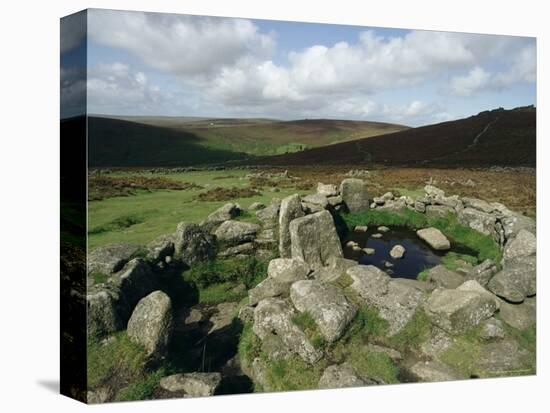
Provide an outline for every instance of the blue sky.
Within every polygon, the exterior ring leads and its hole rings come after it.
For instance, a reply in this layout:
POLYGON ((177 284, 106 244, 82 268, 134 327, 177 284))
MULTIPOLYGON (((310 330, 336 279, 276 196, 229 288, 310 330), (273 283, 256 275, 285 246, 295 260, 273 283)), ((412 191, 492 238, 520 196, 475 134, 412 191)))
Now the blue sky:
POLYGON ((531 38, 319 24, 100 10, 89 10, 88 15, 88 68, 87 91, 88 112, 115 115, 152 115, 230 117, 264 117, 286 119, 319 118, 335 118, 386 121, 416 126, 469 116, 484 110, 500 107, 510 108, 536 103, 536 42, 531 38))

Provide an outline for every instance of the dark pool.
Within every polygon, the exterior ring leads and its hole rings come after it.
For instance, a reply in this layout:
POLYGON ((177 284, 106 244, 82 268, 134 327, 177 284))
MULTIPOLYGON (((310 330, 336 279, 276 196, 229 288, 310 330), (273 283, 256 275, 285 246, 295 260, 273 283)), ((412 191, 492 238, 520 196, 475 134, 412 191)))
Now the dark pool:
MULTIPOLYGON (((442 257, 448 252, 433 251, 426 243, 419 239, 414 231, 407 228, 395 227, 384 233, 378 231, 376 226, 371 228, 366 232, 349 232, 343 242, 344 258, 352 259, 363 265, 373 265, 385 271, 393 277, 416 279, 418 273, 425 269, 434 267, 440 263, 442 257), (399 259, 395 259, 390 256, 390 250, 398 244, 403 246, 406 251, 403 257, 399 259), (368 255, 363 250, 356 251, 345 245, 350 241, 354 241, 359 244, 359 248, 371 248, 375 250, 374 255, 368 255), (376 233, 382 233, 382 238, 376 239, 371 236, 376 233), (386 266, 386 262, 391 263, 391 267, 386 266)), ((451 245, 451 251, 463 254, 476 255, 473 251, 465 247, 457 245, 451 245)))

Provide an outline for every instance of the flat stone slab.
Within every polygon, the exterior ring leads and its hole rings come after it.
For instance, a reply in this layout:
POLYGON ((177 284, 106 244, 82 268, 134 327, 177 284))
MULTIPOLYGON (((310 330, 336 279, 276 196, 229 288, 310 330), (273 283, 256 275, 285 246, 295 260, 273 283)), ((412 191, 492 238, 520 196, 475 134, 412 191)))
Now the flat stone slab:
POLYGON ((477 291, 439 288, 435 290, 428 299, 424 306, 426 314, 433 324, 451 334, 461 334, 471 329, 490 317, 494 314, 498 307, 495 301, 490 294, 484 294, 477 291))
POLYGON ((200 397, 211 396, 214 394, 220 383, 222 378, 220 373, 199 373, 176 374, 162 378, 160 381, 160 386, 164 389, 170 392, 183 392, 192 397, 200 397))
POLYGON ((424 241, 433 249, 442 251, 449 250, 451 245, 449 241, 441 231, 432 227, 419 230, 417 232, 418 237, 424 241))

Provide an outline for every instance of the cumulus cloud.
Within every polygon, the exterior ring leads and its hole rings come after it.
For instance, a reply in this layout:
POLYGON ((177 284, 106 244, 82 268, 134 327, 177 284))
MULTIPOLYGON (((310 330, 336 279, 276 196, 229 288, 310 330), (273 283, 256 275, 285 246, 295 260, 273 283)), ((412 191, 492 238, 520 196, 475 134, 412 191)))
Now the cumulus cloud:
POLYGON ((468 97, 483 91, 500 91, 510 87, 515 84, 523 82, 532 83, 536 82, 536 51, 534 45, 530 45, 525 47, 518 53, 512 56, 512 61, 508 68, 504 71, 490 72, 479 66, 474 67, 466 74, 452 77, 449 82, 449 89, 452 94, 459 96, 468 97))
POLYGON ((274 41, 271 35, 259 33, 258 27, 248 20, 155 13, 127 12, 104 10, 90 10, 89 15, 89 35, 91 40, 107 46, 122 48, 136 55, 151 67, 181 76, 203 76, 218 71, 220 67, 235 64, 241 57, 250 56, 260 58, 268 56, 273 51, 274 41))
POLYGON ((88 73, 88 92, 87 96, 89 112, 94 113, 109 113, 124 114, 129 109, 139 108, 144 111, 157 111, 170 101, 172 95, 149 83, 146 75, 142 72, 131 70, 129 66, 119 62, 109 64, 100 64, 91 68, 88 73))
MULTIPOLYGON (((197 105, 230 114, 290 117, 332 116, 388 119, 392 121, 414 124, 445 120, 451 117, 444 107, 427 101, 438 98, 422 99, 407 95, 407 91, 417 90, 425 83, 437 84, 444 93, 457 96, 472 96, 485 90, 502 90, 520 82, 534 82, 536 75, 536 54, 532 39, 513 37, 425 31, 410 31, 398 36, 385 37, 372 30, 362 31, 355 40, 313 45, 304 49, 291 51, 284 57, 276 53, 275 34, 263 32, 257 24, 249 20, 149 13, 91 10, 89 16, 89 36, 94 43, 125 50, 139 59, 146 67, 172 76, 188 98, 180 98, 181 107, 197 105), (379 95, 396 89, 407 99, 401 104, 386 105, 379 95), (498 71, 491 72, 487 67, 495 68, 494 62, 499 62, 498 71)), ((89 101, 98 107, 121 100, 140 108, 157 104, 169 95, 174 99, 176 94, 155 90, 147 81, 146 73, 134 73, 127 67, 123 69, 112 66, 107 73, 91 76, 89 101)))

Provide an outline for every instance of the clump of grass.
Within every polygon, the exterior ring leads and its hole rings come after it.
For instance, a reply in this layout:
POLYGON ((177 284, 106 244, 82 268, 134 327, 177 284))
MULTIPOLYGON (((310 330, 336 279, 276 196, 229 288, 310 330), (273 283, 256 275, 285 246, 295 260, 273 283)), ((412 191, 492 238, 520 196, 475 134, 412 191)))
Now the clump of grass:
POLYGON ((387 339, 388 344, 392 347, 397 349, 402 352, 408 350, 415 350, 430 336, 431 324, 427 317, 422 309, 416 311, 411 320, 407 323, 403 329, 393 336, 387 339))
POLYGON ((94 280, 95 285, 96 284, 101 284, 105 283, 108 280, 109 276, 101 272, 93 272, 88 275, 94 280))
POLYGON ((199 303, 206 304, 217 304, 230 301, 239 301, 248 295, 246 289, 241 290, 236 288, 236 284, 231 282, 223 282, 221 283, 212 284, 198 291, 199 297, 198 296, 199 303))
POLYGON ((337 279, 332 282, 334 285, 342 289, 345 289, 353 284, 353 279, 346 273, 342 273, 337 279))
POLYGON ((423 270, 417 274, 417 280, 422 281, 426 281, 429 273, 429 269, 425 269, 423 270))
POLYGON ((465 262, 473 266, 477 265, 479 262, 478 258, 470 255, 457 253, 451 251, 441 258, 441 263, 448 269, 454 271, 461 267, 461 261, 465 262))
POLYGON ((257 196, 262 194, 258 191, 252 188, 236 188, 238 187, 226 188, 218 187, 209 190, 198 195, 198 199, 201 201, 224 201, 233 200, 239 198, 247 198, 257 196))
POLYGON ((132 226, 143 222, 144 218, 138 214, 129 215, 118 217, 102 225, 97 226, 89 229, 88 232, 89 235, 95 235, 112 231, 117 231, 128 228, 132 226))
POLYGON ((243 210, 245 211, 241 211, 239 215, 233 219, 240 221, 248 222, 256 224, 261 224, 262 222, 256 215, 250 212, 251 211, 243 210))
POLYGON ((145 373, 146 353, 141 347, 130 340, 125 332, 120 332, 114 336, 114 340, 105 344, 93 340, 89 340, 87 352, 87 369, 88 387, 93 388, 109 381, 125 382, 134 381, 142 377, 145 373))
POLYGON ((151 373, 147 374, 140 380, 134 382, 121 390, 116 396, 115 401, 126 401, 145 400, 150 398, 158 387, 160 379, 166 375, 165 369, 161 368, 151 373))
POLYGON ((250 257, 242 259, 238 258, 218 259, 208 261, 201 263, 194 264, 192 268, 184 272, 183 276, 186 281, 194 283, 199 289, 203 289, 214 284, 225 283, 229 282, 234 283, 243 283, 247 289, 253 288, 265 278, 267 273, 267 262, 260 260, 255 257, 250 257))
POLYGON ((339 341, 345 343, 368 340, 372 338, 379 338, 386 335, 388 326, 387 321, 382 319, 376 310, 368 307, 363 306, 359 308, 355 316, 343 337, 339 341))
POLYGON ((473 250, 477 253, 477 257, 480 263, 487 259, 492 259, 496 264, 500 263, 502 256, 502 252, 491 236, 485 235, 478 232, 471 228, 459 224, 455 216, 449 214, 447 217, 430 220, 429 224, 434 227, 442 231, 453 242, 457 243, 473 250))
POLYGON ((293 316, 292 320, 306 335, 306 336, 314 348, 318 349, 322 348, 326 345, 326 341, 319 331, 317 325, 311 315, 307 312, 303 312, 293 316))
POLYGON ((238 349, 239 358, 243 361, 249 364, 257 357, 260 357, 262 351, 260 346, 262 346, 261 341, 254 333, 252 329, 252 323, 246 323, 243 327, 239 342, 238 349))
POLYGON ((361 345, 353 344, 346 349, 347 354, 346 361, 351 364, 351 365, 359 375, 380 381, 387 384, 399 382, 398 377, 399 369, 387 354, 381 352, 369 351, 367 347, 361 345))
POLYGON ((292 356, 288 358, 274 361, 267 361, 267 379, 273 391, 289 391, 296 390, 317 389, 320 378, 326 366, 326 362, 321 361, 311 365, 307 363, 297 356, 292 356))
POLYGON ((479 357, 481 349, 481 344, 478 338, 480 327, 479 327, 462 334, 461 336, 455 337, 453 345, 440 355, 440 360, 453 367, 460 372, 466 377, 470 377, 476 372, 475 365, 479 357))

